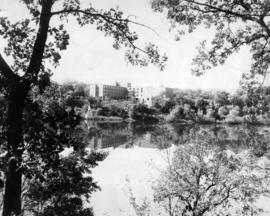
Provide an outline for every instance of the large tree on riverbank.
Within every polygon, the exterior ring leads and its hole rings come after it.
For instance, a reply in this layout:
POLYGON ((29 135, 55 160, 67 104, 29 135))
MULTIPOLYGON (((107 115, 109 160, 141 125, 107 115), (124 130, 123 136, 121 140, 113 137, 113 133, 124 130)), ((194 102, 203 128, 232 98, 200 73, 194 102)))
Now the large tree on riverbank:
POLYGON ((238 51, 243 46, 249 46, 252 57, 251 75, 259 74, 264 76, 268 71, 270 60, 270 0, 152 0, 152 6, 155 11, 165 12, 173 27, 181 27, 178 30, 178 37, 187 32, 191 33, 199 27, 203 25, 207 28, 214 28, 216 33, 211 41, 203 41, 198 49, 198 54, 193 63, 193 72, 198 75, 202 74, 207 70, 213 67, 224 63, 229 56, 238 51))
POLYGON ((84 26, 89 24, 96 25, 97 30, 103 31, 106 36, 110 36, 114 38, 113 47, 117 49, 123 46, 127 48, 126 59, 133 64, 139 64, 145 66, 149 63, 155 64, 163 69, 163 63, 166 57, 160 56, 155 46, 150 43, 143 49, 136 46, 137 34, 131 31, 129 27, 130 23, 139 24, 125 17, 121 11, 117 9, 103 10, 98 10, 92 7, 90 3, 87 8, 82 8, 79 0, 24 0, 20 2, 26 6, 29 12, 29 18, 24 18, 20 21, 15 23, 11 23, 8 17, 0 16, 0 33, 1 39, 6 41, 7 45, 4 49, 5 54, 13 59, 12 64, 8 64, 2 55, 0 55, 0 72, 1 88, 4 87, 8 102, 7 108, 6 129, 7 154, 9 159, 5 185, 5 190, 3 212, 3 216, 8 216, 14 213, 18 216, 21 212, 21 181, 23 173, 21 169, 22 155, 26 150, 22 127, 24 123, 23 114, 25 110, 25 104, 30 91, 34 86, 38 86, 42 92, 49 82, 51 74, 51 66, 57 66, 61 57, 61 51, 66 49, 69 44, 69 35, 65 28, 66 21, 71 17, 75 18, 80 26, 84 26), (52 19, 57 19, 56 24, 52 25, 52 19), (143 56, 139 55, 140 52, 143 56))
MULTIPOLYGON (((269 173, 264 165, 259 163, 255 152, 260 148, 266 140, 261 136, 262 140, 253 140, 254 135, 241 134, 237 140, 237 146, 242 145, 246 146, 250 145, 255 149, 250 149, 245 152, 237 153, 226 148, 217 137, 205 130, 192 129, 188 135, 187 143, 176 147, 172 154, 168 151, 167 162, 167 167, 161 173, 159 178, 154 186, 154 199, 159 205, 163 207, 166 215, 173 216, 181 215, 182 216, 200 216, 217 215, 221 216, 242 215, 260 215, 264 211, 258 207, 256 202, 260 197, 269 196, 269 173), (246 139, 248 136, 248 141, 241 139, 246 139)), ((222 141, 226 140, 223 137, 222 141)))

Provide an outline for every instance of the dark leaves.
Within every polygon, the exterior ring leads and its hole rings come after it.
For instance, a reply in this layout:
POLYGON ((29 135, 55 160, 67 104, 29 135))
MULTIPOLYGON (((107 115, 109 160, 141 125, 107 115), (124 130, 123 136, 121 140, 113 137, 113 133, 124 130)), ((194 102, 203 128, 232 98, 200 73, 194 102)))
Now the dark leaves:
POLYGON ((32 52, 34 40, 34 35, 35 29, 32 28, 30 24, 30 20, 28 19, 23 20, 23 21, 12 24, 10 22, 7 18, 1 18, 0 25, 0 34, 3 38, 7 40, 7 45, 4 49, 5 54, 9 56, 12 56, 14 60, 14 64, 12 65, 12 69, 16 72, 24 72, 27 70, 28 62, 32 52))
POLYGON ((82 196, 88 199, 91 193, 99 188, 90 176, 86 177, 84 175, 86 170, 84 166, 80 164, 78 159, 76 155, 72 155, 68 157, 63 159, 62 159, 59 165, 57 170, 50 169, 45 175, 46 181, 41 181, 38 179, 33 179, 30 183, 29 190, 27 194, 29 205, 25 207, 27 211, 33 212, 37 211, 38 215, 79 215, 77 216, 86 215, 93 215, 91 208, 85 208, 83 202, 82 196), (43 203, 43 208, 39 209, 39 205, 43 203))

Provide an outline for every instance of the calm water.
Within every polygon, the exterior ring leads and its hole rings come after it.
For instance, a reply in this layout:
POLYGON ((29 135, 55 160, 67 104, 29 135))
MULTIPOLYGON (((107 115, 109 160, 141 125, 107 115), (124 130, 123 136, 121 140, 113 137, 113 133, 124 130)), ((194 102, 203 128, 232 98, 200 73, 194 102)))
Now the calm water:
POLYGON ((169 147, 172 145, 182 145, 189 143, 198 138, 196 134, 203 134, 209 138, 217 145, 237 151, 248 148, 266 148, 266 144, 270 141, 270 126, 233 125, 194 125, 160 124, 145 124, 123 123, 103 123, 85 122, 81 130, 76 131, 88 146, 95 149, 118 148, 131 148, 135 146, 138 146, 146 148, 151 148, 164 149, 169 147))
MULTIPOLYGON (((206 157, 215 153, 212 149, 219 152, 226 151, 233 152, 233 154, 240 155, 244 152, 250 151, 257 159, 269 160, 270 127, 264 126, 230 125, 184 125, 158 124, 154 125, 127 123, 101 123, 85 122, 80 130, 76 132, 90 148, 98 149, 102 149, 109 152, 108 157, 97 166, 93 171, 93 177, 101 187, 101 191, 94 193, 91 200, 91 205, 93 208, 96 216, 137 216, 136 212, 130 202, 130 196, 129 189, 131 189, 134 196, 139 203, 145 199, 153 201, 153 192, 152 187, 155 180, 160 178, 160 170, 166 169, 166 158, 168 151, 183 148, 183 149, 191 143, 195 143, 196 148, 206 145, 205 152, 206 157)), ((270 209, 268 203, 270 200, 262 196, 258 196, 256 204, 265 211, 258 215, 270 215, 270 209)), ((158 215, 155 212, 149 215, 158 215)), ((189 148, 190 153, 195 152, 189 148)), ((160 214, 165 216, 168 214, 160 214)))

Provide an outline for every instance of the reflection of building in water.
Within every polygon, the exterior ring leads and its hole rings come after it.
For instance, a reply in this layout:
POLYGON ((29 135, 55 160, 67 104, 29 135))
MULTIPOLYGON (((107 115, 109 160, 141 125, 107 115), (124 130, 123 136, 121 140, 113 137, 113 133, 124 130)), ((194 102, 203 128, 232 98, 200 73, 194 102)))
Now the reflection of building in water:
POLYGON ((148 132, 139 139, 138 140, 135 144, 135 145, 146 148, 156 148, 155 142, 154 144, 152 141, 153 135, 149 132, 148 132))
MULTIPOLYGON (((138 146, 146 148, 162 148, 172 144, 172 143, 176 144, 179 140, 178 133, 184 134, 183 129, 181 125, 181 130, 175 130, 175 127, 171 125, 155 125, 127 124, 99 123, 87 121, 88 130, 91 135, 88 139, 89 147, 97 149, 107 148, 112 147, 122 147, 127 148, 133 146, 138 146)), ((185 133, 188 132, 184 129, 185 133)))
POLYGON ((99 136, 101 137, 95 136, 90 140, 89 146, 92 148, 97 149, 102 149, 106 148, 113 147, 115 148, 128 142, 128 136, 124 135, 114 135, 110 136, 104 135, 99 136))
POLYGON ((123 128, 117 128, 112 129, 113 126, 111 125, 112 126, 108 129, 102 128, 101 131, 92 138, 89 143, 89 147, 97 149, 101 149, 106 148, 113 147, 115 148, 128 142, 130 133, 129 129, 127 127, 123 128))
POLYGON ((128 141, 128 137, 126 136, 120 135, 117 135, 113 136, 103 136, 102 139, 102 148, 117 147, 124 144, 128 141))
POLYGON ((100 138, 96 136, 94 136, 89 142, 88 148, 89 147, 92 149, 102 149, 102 142, 101 138, 100 138))
MULTIPOLYGON (((210 141, 214 140, 219 147, 237 152, 251 147, 250 140, 256 139, 256 142, 261 143, 270 143, 269 127, 234 126, 198 125, 194 126, 172 125, 155 126, 156 128, 142 126, 128 125, 119 127, 115 124, 110 124, 108 125, 99 126, 95 125, 99 129, 96 129, 97 133, 92 129, 88 131, 92 131, 85 141, 89 143, 89 147, 97 149, 122 147, 126 148, 134 146, 139 146, 145 148, 166 148, 173 144, 175 145, 189 143, 193 143, 199 141, 201 142, 210 140, 210 141), (206 136, 202 136, 202 134, 207 134, 206 136), (95 133, 94 138, 93 133, 95 133)), ((256 149, 260 145, 256 144, 256 149)))
MULTIPOLYGON (((117 134, 109 136, 107 135, 102 134, 100 137, 96 136, 91 139, 89 145, 89 147, 96 149, 101 149, 113 147, 114 148, 127 144, 131 144, 130 141, 129 136, 125 135, 117 135, 117 134)), ((152 142, 153 135, 151 133, 147 132, 146 134, 141 137, 140 137, 131 145, 135 145, 146 148, 156 148, 156 146, 154 142, 152 142)))

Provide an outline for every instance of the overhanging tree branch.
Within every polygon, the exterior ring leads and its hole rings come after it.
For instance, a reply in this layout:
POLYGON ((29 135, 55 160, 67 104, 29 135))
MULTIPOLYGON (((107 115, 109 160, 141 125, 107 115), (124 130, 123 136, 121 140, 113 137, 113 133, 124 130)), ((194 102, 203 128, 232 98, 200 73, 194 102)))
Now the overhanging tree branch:
POLYGON ((68 14, 75 13, 73 14, 80 13, 91 16, 92 17, 99 17, 105 20, 106 21, 110 20, 111 21, 117 21, 127 23, 129 23, 141 26, 146 28, 152 31, 159 36, 159 34, 152 28, 146 25, 129 19, 129 17, 133 16, 135 15, 129 15, 128 18, 123 19, 121 18, 117 18, 105 15, 106 14, 97 13, 93 13, 85 10, 79 9, 64 9, 59 11, 51 12, 51 16, 64 14, 68 14))
POLYGON ((253 17, 252 16, 247 14, 243 14, 236 12, 232 10, 224 9, 220 7, 213 6, 213 5, 201 2, 199 2, 192 0, 186 0, 186 2, 199 6, 202 6, 216 11, 217 12, 221 12, 227 14, 243 19, 247 19, 253 21, 257 21, 257 19, 253 17))
POLYGON ((267 33, 268 37, 270 37, 270 30, 268 26, 266 24, 264 20, 265 16, 266 15, 262 15, 257 22, 257 23, 263 27, 267 33))
POLYGON ((122 34, 133 48, 138 50, 148 55, 145 50, 142 49, 134 44, 134 42, 121 27, 122 22, 123 23, 126 24, 130 23, 136 25, 144 27, 150 30, 159 36, 159 34, 152 28, 144 24, 137 22, 134 21, 127 18, 121 19, 123 18, 118 18, 110 16, 105 15, 107 14, 95 13, 86 10, 78 9, 65 9, 59 11, 51 12, 51 16, 65 14, 79 14, 79 13, 87 15, 92 17, 101 18, 107 22, 108 23, 114 25, 117 29, 117 30, 121 32, 122 34))

